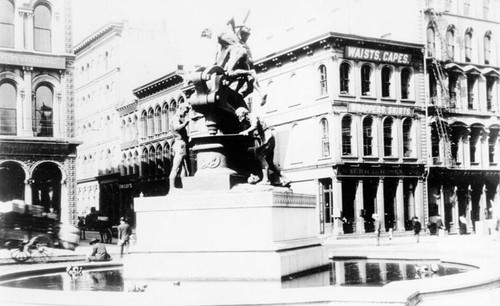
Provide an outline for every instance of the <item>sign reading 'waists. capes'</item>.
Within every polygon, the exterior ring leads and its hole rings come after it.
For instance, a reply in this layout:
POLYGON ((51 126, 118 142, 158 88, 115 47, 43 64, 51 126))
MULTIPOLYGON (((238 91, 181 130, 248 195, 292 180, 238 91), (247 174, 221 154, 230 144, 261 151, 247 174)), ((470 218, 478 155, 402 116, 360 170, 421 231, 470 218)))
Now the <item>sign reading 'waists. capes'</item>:
POLYGON ((384 62, 400 64, 404 64, 408 65, 411 61, 411 54, 401 53, 397 52, 380 50, 363 48, 350 46, 346 46, 345 51, 345 57, 347 58, 363 60, 370 61, 384 62))

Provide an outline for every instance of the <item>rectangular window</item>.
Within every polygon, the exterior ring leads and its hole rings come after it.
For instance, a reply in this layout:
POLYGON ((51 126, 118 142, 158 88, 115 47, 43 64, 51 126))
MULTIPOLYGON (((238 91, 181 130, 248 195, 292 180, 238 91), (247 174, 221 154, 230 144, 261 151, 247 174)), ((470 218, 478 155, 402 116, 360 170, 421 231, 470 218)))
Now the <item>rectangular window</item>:
POLYGON ((372 144, 373 136, 372 138, 371 128, 364 128, 363 133, 363 141, 364 155, 367 156, 371 156, 372 154, 372 144))
POLYGON ((475 105, 474 101, 475 97, 474 98, 474 93, 476 78, 473 76, 469 76, 471 75, 467 76, 468 97, 468 109, 475 109, 475 105))

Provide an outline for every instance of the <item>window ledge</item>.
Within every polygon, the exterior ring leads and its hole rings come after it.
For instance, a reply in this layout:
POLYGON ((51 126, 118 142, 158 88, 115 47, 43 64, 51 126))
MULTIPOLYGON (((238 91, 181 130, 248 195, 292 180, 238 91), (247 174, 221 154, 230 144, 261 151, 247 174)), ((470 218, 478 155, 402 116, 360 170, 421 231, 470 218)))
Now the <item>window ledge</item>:
POLYGON ((363 160, 368 161, 378 161, 379 159, 379 157, 377 156, 363 156, 363 160))
POLYGON ((295 103, 290 105, 289 104, 288 108, 293 108, 299 106, 300 106, 301 103, 295 103))
POLYGON ((397 99, 390 97, 381 97, 381 101, 394 102, 398 101, 397 100, 397 99))
POLYGON ((412 103, 412 104, 416 103, 416 100, 414 99, 401 99, 401 102, 408 103, 412 103))
POLYGON ((362 94, 361 99, 376 100, 377 98, 378 97, 372 96, 363 96, 362 94))
POLYGON ((351 160, 356 160, 360 157, 353 155, 342 155, 341 157, 342 159, 351 160))
POLYGON ((348 93, 339 93, 339 97, 350 98, 356 98, 356 96, 352 94, 348 93))
POLYGON ((410 157, 403 157, 403 160, 406 161, 412 161, 414 162, 418 161, 418 157, 414 157, 412 156, 410 157))
POLYGON ((331 160, 331 156, 326 156, 328 157, 320 157, 319 156, 318 161, 327 161, 331 160))
POLYGON ((383 157, 384 161, 398 161, 399 159, 399 157, 395 156, 385 156, 383 157))
POLYGON ((490 167, 494 167, 498 166, 498 163, 496 162, 490 162, 489 166, 490 164, 490 167))

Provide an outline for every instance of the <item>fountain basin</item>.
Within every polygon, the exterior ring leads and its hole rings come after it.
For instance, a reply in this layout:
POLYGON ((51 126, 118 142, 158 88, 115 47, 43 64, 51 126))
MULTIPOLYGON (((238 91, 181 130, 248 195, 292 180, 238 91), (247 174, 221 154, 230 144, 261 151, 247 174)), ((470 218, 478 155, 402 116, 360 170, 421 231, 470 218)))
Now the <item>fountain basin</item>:
MULTIPOLYGON (((237 286, 225 286, 224 282, 218 283, 216 291, 213 286, 191 286, 175 285, 173 281, 163 286, 160 291, 154 290, 143 292, 77 292, 14 288, 5 287, 0 285, 0 306, 19 305, 162 305, 302 305, 306 304, 323 305, 368 305, 431 305, 445 301, 454 301, 459 303, 453 305, 465 305, 486 293, 495 300, 495 292, 499 292, 500 284, 500 274, 497 266, 485 266, 469 272, 436 278, 417 280, 392 282, 382 287, 321 287, 284 289, 269 285, 261 286, 251 282, 242 282, 237 286)), ((65 271, 67 264, 54 264, 41 267, 23 266, 19 271, 8 273, 0 271, 0 281, 65 271)), ((111 262, 102 264, 81 264, 86 269, 95 268, 116 267, 121 264, 111 262)), ((484 305, 489 305, 486 300, 482 300, 484 305)))

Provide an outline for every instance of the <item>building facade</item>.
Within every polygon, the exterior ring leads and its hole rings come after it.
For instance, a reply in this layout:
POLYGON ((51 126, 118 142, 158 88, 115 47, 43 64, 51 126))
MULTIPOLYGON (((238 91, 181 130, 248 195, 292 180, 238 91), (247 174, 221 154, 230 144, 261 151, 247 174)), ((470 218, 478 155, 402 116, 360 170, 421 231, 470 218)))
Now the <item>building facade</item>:
POLYGON ((426 61, 430 139, 429 204, 430 214, 443 216, 448 229, 453 232, 458 232, 459 216, 465 216, 468 222, 469 231, 484 232, 486 227, 485 221, 492 218, 494 210, 499 208, 500 148, 499 134, 500 126, 499 80, 500 72, 499 66, 500 62, 498 39, 500 28, 498 18, 499 1, 426 1, 425 13, 426 47, 426 61))
POLYGON ((423 46, 419 45, 336 33, 329 33, 278 52, 257 62, 260 83, 267 87, 268 99, 262 108, 251 102, 252 111, 260 114, 261 118, 276 129, 279 143, 276 156, 281 166, 292 181, 294 192, 318 193, 318 215, 321 233, 362 233, 374 231, 372 214, 379 214, 385 229, 392 228, 399 231, 408 229, 408 222, 414 215, 423 219, 426 214, 425 157, 426 152, 425 133, 423 58, 423 46))
POLYGON ((97 30, 75 46, 74 51, 76 56, 75 67, 76 135, 83 143, 78 149, 77 170, 78 190, 78 210, 80 214, 87 214, 93 208, 110 217, 112 222, 118 223, 121 202, 119 201, 120 183, 121 147, 122 143, 120 125, 120 116, 116 108, 135 100, 132 89, 149 80, 157 73, 162 73, 166 64, 165 56, 168 45, 164 43, 166 35, 162 28, 144 25, 138 25, 131 22, 112 22, 97 30))
POLYGON ((75 57, 71 54, 72 42, 72 31, 71 8, 69 1, 22 1, 0 0, 0 201, 20 200, 26 204, 40 206, 42 211, 64 222, 74 222, 76 218, 76 189, 75 172, 76 148, 79 143, 74 138, 73 63, 75 57))

